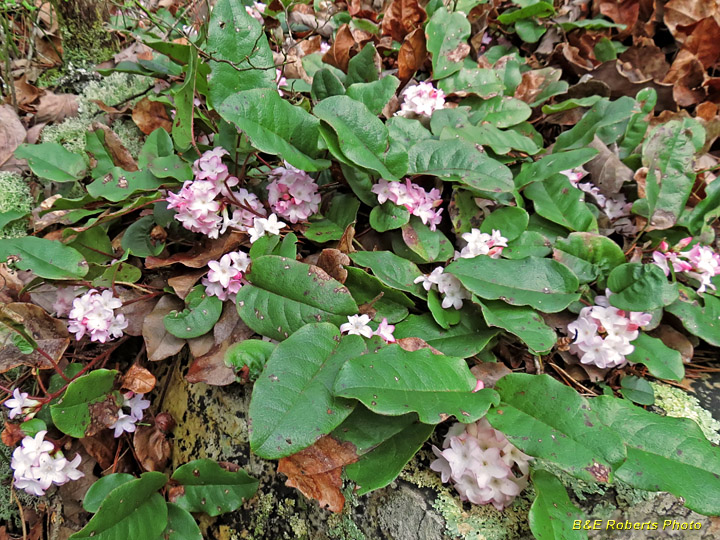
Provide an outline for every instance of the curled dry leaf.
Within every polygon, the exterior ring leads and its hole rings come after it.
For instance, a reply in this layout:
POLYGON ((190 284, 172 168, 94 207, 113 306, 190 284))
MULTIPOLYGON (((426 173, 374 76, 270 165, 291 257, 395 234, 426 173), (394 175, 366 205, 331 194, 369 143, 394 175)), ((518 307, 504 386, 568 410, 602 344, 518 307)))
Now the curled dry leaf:
POLYGON ((91 126, 91 131, 101 130, 104 134, 104 146, 108 151, 115 165, 127 171, 133 172, 138 170, 138 164, 116 134, 107 126, 99 122, 94 122, 91 126))
POLYGON ((122 380, 122 388, 129 390, 135 393, 143 394, 151 392, 154 388, 156 384, 156 378, 150 371, 134 363, 128 370, 122 380))
POLYGON ((159 361, 178 353, 182 349, 187 341, 179 338, 167 332, 163 320, 166 315, 174 310, 182 310, 184 307, 184 303, 173 295, 164 295, 157 303, 152 311, 144 319, 142 329, 142 333, 145 343, 149 361, 159 361))
POLYGON ((206 270, 203 269, 182 274, 168 279, 168 283, 173 289, 178 297, 182 299, 186 297, 197 282, 202 276, 206 274, 206 270))
POLYGON ((5 422, 5 426, 0 437, 0 439, 5 446, 12 448, 20 442, 25 436, 20 424, 5 422))
POLYGON ((342 485, 342 479, 341 474, 343 466, 356 462, 358 458, 354 446, 350 443, 342 443, 329 436, 323 436, 313 445, 297 453, 285 458, 280 459, 277 470, 288 477, 286 485, 290 487, 295 487, 307 497, 318 501, 321 507, 326 508, 337 513, 342 511, 345 499, 341 491, 342 485))
POLYGON ((343 234, 338 244, 337 249, 343 253, 354 253, 356 250, 353 245, 353 242, 355 234, 355 229, 353 225, 348 225, 343 234))
POLYGON ((431 346, 422 339, 417 337, 408 337, 399 339, 396 342, 401 348, 407 351, 412 352, 422 349, 429 348, 435 355, 443 355, 443 353, 431 346))
POLYGON ((392 0, 384 14, 382 21, 382 35, 391 36, 394 40, 402 43, 406 35, 420 27, 427 18, 426 12, 419 4, 417 0, 392 0))
POLYGON ((161 128, 169 132, 172 130, 172 123, 165 109, 164 104, 156 101, 151 101, 149 98, 145 97, 136 104, 132 112, 132 119, 138 127, 144 134, 148 135, 156 129, 161 128))
POLYGON ((4 165, 12 156, 14 152, 20 144, 24 142, 26 137, 26 131, 17 114, 10 105, 2 105, 0 108, 0 166, 4 165))
POLYGON ((344 266, 345 265, 350 265, 351 261, 348 256, 337 249, 324 249, 321 253, 317 261, 316 265, 323 269, 332 277, 341 283, 345 283, 348 273, 344 266))
POLYGON ((100 466, 104 470, 111 467, 115 457, 117 446, 117 439, 115 439, 112 432, 108 430, 103 430, 94 435, 79 439, 80 443, 85 450, 100 466))
POLYGON ((584 166, 592 176, 593 182, 605 196, 611 196, 619 193, 624 183, 632 181, 634 172, 618 158, 616 154, 609 150, 607 146, 596 136, 587 146, 598 150, 598 154, 589 162, 584 166))
POLYGON ((141 294, 134 290, 122 290, 119 295, 123 305, 119 310, 125 317, 128 322, 128 326, 124 329, 124 333, 133 336, 141 336, 145 317, 153 310, 158 301, 158 297, 144 298, 141 294))
POLYGON ((45 310, 33 304, 18 302, 0 306, 0 374, 20 365, 25 365, 42 369, 51 369, 54 362, 58 362, 69 344, 70 340, 67 328, 64 322, 50 316, 45 310), (24 333, 33 339, 45 354, 42 354, 37 350, 25 355, 13 342, 13 337, 19 335, 12 328, 21 328, 24 333))
POLYGON ((688 28, 692 28, 696 23, 703 19, 710 17, 718 19, 720 15, 716 1, 700 0, 670 0, 664 7, 664 14, 663 18, 666 25, 675 39, 681 43, 684 43, 688 36, 688 28))
POLYGON ((19 78, 14 81, 16 99, 17 101, 18 107, 27 112, 34 112, 35 108, 30 106, 41 95, 41 90, 27 81, 25 73, 19 78))
POLYGON ((662 323, 658 328, 651 332, 652 336, 660 339, 666 346, 679 352, 684 363, 689 363, 694 355, 694 347, 688 338, 682 333, 670 326, 662 323))
POLYGON ((346 72, 350 58, 351 49, 355 48, 357 43, 348 25, 344 24, 339 28, 334 41, 331 47, 325 54, 322 59, 325 62, 346 72))
POLYGON ((145 471, 160 471, 165 468, 169 459, 171 451, 171 446, 165 434, 156 424, 152 426, 139 426, 136 430, 133 437, 133 444, 138 460, 145 471))
POLYGON ((214 328, 213 335, 215 343, 207 353, 194 359, 189 368, 185 377, 188 382, 193 383, 203 382, 210 385, 223 386, 233 383, 236 379, 235 372, 225 364, 225 353, 232 344, 245 340, 252 336, 254 332, 240 320, 235 307, 232 303, 226 303, 220 319, 214 328))
POLYGON ((109 395, 106 399, 102 401, 89 404, 90 419, 90 423, 85 431, 85 436, 89 437, 97 434, 113 425, 118 419, 120 409, 114 396, 109 395))
POLYGON ((64 119, 77 116, 79 104, 76 95, 70 94, 56 94, 47 90, 40 98, 36 108, 35 121, 47 123, 52 122, 60 122, 64 119))
POLYGON ((403 83, 407 82, 424 63, 427 57, 426 40, 425 34, 423 29, 417 28, 405 37, 398 54, 398 77, 403 83))
POLYGON ((234 250, 241 245, 247 234, 236 231, 232 231, 216 239, 211 239, 204 244, 194 246, 190 251, 173 255, 168 258, 161 258, 150 256, 145 259, 145 267, 150 269, 168 266, 174 264, 179 263, 192 268, 202 268, 206 266, 209 261, 219 259, 224 254, 234 250))

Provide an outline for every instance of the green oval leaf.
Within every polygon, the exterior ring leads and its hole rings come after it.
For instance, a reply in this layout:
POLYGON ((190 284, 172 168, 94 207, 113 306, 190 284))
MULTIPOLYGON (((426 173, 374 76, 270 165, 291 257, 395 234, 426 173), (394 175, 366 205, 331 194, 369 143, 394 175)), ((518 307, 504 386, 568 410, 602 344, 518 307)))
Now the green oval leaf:
POLYGON ((671 304, 665 307, 666 311, 678 317, 687 331, 714 346, 720 346, 720 299, 708 294, 701 297, 688 288, 680 286, 680 298, 671 304))
POLYGON ((572 231, 598 232, 597 220, 586 204, 584 192, 572 186, 568 179, 562 175, 554 175, 540 182, 535 182, 526 187, 522 194, 533 202, 535 211, 541 216, 572 231))
POLYGON ((250 380, 256 380, 262 371, 268 359, 276 347, 275 344, 266 341, 254 339, 247 339, 229 347, 226 352, 224 358, 225 364, 237 371, 242 370, 246 365, 249 369, 249 376, 250 380))
POLYGON ((490 326, 501 328, 517 336, 529 347, 530 351, 536 354, 546 353, 555 345, 557 338, 555 331, 545 323, 542 317, 534 309, 524 306, 516 306, 510 305, 505 302, 488 300, 483 302, 474 297, 473 301, 481 306, 486 323, 490 326))
POLYGON ((243 470, 232 472, 223 468, 214 461, 209 459, 199 459, 183 465, 176 469, 171 478, 183 487, 183 493, 173 501, 178 507, 189 512, 203 512, 212 517, 235 510, 241 506, 244 500, 250 499, 256 493, 259 482, 250 476, 243 470))
POLYGON ((577 278, 567 267, 555 261, 533 257, 517 260, 493 259, 487 256, 480 256, 470 259, 461 259, 450 264, 445 270, 460 280, 463 286, 481 298, 491 300, 502 300, 512 305, 520 306, 527 305, 546 313, 553 313, 561 311, 579 298, 580 294, 575 292, 579 286, 577 278))
POLYGON ((432 55, 433 79, 440 79, 448 76, 460 69, 463 63, 462 57, 457 58, 451 54, 470 37, 470 24, 464 14, 458 13, 449 13, 444 6, 438 8, 432 15, 425 28, 427 39, 427 49, 432 55))
POLYGON ((15 266, 21 270, 29 270, 39 277, 49 279, 80 279, 87 274, 89 267, 82 255, 76 250, 58 241, 29 236, 25 237, 0 239, 0 261, 12 257, 15 261, 15 266))
POLYGON ((371 268, 375 276, 386 285, 408 292, 419 298, 426 298, 427 294, 420 283, 414 283, 414 280, 423 274, 414 263, 400 257, 389 251, 364 251, 353 253, 349 255, 355 264, 362 266, 371 268))
POLYGON ((118 372, 114 370, 98 369, 80 377, 69 384, 61 400, 50 407, 52 420, 57 428, 64 433, 73 437, 80 438, 85 437, 85 433, 91 423, 90 405, 110 399, 116 402, 117 398, 112 395, 114 380, 118 372))
POLYGON ((92 513, 96 513, 103 501, 112 490, 135 479, 133 475, 125 473, 116 473, 100 478, 92 484, 86 493, 82 505, 85 510, 92 513))
POLYGON ((100 540, 127 540, 131 538, 139 538, 156 539, 165 530, 167 523, 167 505, 164 499, 157 491, 166 484, 167 479, 164 474, 157 472, 145 472, 140 478, 132 480, 117 487, 108 493, 97 511, 84 528, 70 537, 71 540, 89 539, 100 540))
POLYGON ((173 503, 167 503, 168 517, 168 522, 167 527, 162 536, 163 540, 203 540, 202 534, 194 517, 188 511, 173 503))
POLYGON ((529 215, 524 209, 516 207, 509 206, 499 208, 495 210, 483 220, 480 229, 483 233, 491 234, 493 230, 499 230, 508 241, 516 240, 527 228, 529 221, 529 215))
POLYGON ((615 268, 609 275, 607 285, 613 293, 609 298, 610 304, 619 309, 638 312, 646 312, 666 306, 672 303, 679 297, 678 283, 670 284, 662 269, 653 264, 626 263, 615 268))
POLYGON ((39 143, 37 144, 22 144, 15 151, 15 157, 22 159, 26 159, 32 171, 37 176, 55 182, 73 182, 81 179, 85 176, 86 166, 82 156, 69 151, 61 145, 56 143, 39 143))
POLYGON ((531 472, 531 480, 536 492, 536 497, 530 509, 528 518, 531 531, 537 540, 578 540, 587 539, 587 532, 582 529, 573 529, 573 521, 582 520, 585 516, 571 501, 562 483, 553 475, 543 470, 538 469, 531 472))
POLYGON ((358 313, 358 308, 347 288, 316 266, 302 263, 288 258, 271 255, 254 259, 245 279, 251 283, 241 288, 237 295, 237 309, 242 320, 257 333, 279 340, 283 340, 306 324, 313 322, 331 322, 336 325, 346 322, 346 317, 358 313))
POLYGON ((340 369, 350 359, 362 355, 366 350, 365 341, 358 335, 349 335, 340 340, 340 333, 337 327, 328 323, 316 323, 304 326, 277 347, 270 356, 261 375, 254 386, 249 411, 251 421, 250 444, 254 453, 267 459, 276 459, 293 454, 313 444, 317 437, 328 433, 340 424, 353 410, 355 402, 336 397, 330 391, 340 369))
POLYGON ((491 405, 498 403, 495 391, 487 389, 472 393, 477 381, 463 359, 434 354, 428 349, 420 349, 411 353, 394 344, 379 349, 369 354, 349 360, 342 368, 335 382, 333 391, 335 395, 357 399, 373 412, 388 415, 401 415, 413 411, 418 413, 421 423, 436 424, 453 415, 462 423, 474 422, 483 416, 491 405))
POLYGON ((632 353, 626 356, 628 361, 634 363, 640 363, 646 365, 653 376, 659 378, 673 380, 679 382, 684 378, 685 373, 684 366, 680 352, 674 349, 667 347, 660 339, 651 337, 644 333, 640 333, 636 339, 631 342, 634 348, 632 353))
POLYGON ((172 311, 163 318, 164 325, 168 332, 177 337, 187 339, 199 337, 211 331, 216 322, 218 321, 222 312, 223 303, 217 296, 204 296, 197 305, 190 309, 186 309, 181 312, 172 311))

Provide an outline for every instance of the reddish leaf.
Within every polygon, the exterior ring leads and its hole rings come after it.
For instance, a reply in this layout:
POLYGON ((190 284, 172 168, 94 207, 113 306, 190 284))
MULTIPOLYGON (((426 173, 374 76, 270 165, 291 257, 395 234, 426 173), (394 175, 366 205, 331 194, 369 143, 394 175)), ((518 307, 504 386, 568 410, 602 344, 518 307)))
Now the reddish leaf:
POLYGON ((23 439, 24 439, 25 435, 19 424, 5 422, 5 428, 0 436, 0 439, 5 446, 12 448, 16 445, 23 439))
POLYGON ((148 135, 158 128, 162 128, 169 132, 172 130, 172 123, 165 109, 164 104, 156 101, 152 101, 146 97, 137 103, 133 109, 132 118, 135 123, 144 134, 148 135))
POLYGON ((344 505, 345 499, 341 491, 342 483, 341 472, 343 466, 356 462, 358 458, 354 446, 350 443, 341 443, 329 436, 323 436, 313 445, 291 456, 280 459, 277 470, 288 477, 285 485, 299 489, 306 497, 317 500, 322 508, 326 507, 333 512, 341 512, 344 505))
POLYGON ((398 77, 403 83, 407 82, 424 63, 427 57, 426 40, 423 29, 417 28, 405 37, 398 54, 398 77))
POLYGON ((20 365, 25 365, 42 369, 52 369, 54 360, 57 364, 70 342, 68 331, 65 323, 52 317, 40 307, 29 303, 11 303, 0 307, 0 327, 3 331, 0 337, 0 374, 20 365), (36 350, 28 354, 24 354, 13 344, 12 337, 18 334, 7 326, 20 328, 35 341, 44 354, 36 350))
POLYGON ((104 145, 108 151, 115 165, 122 168, 127 171, 133 172, 138 170, 138 166, 135 160, 116 134, 107 126, 99 122, 93 122, 91 131, 102 130, 104 133, 104 145))
POLYGON ((129 390, 135 393, 143 394, 151 392, 154 388, 156 384, 156 378, 151 372, 145 369, 134 363, 128 370, 123 378, 122 384, 122 388, 129 390))
POLYGON ((399 339, 396 342, 401 348, 407 351, 412 352, 422 349, 426 348, 431 350, 434 354, 439 355, 443 355, 443 353, 431 346, 422 339, 417 337, 408 337, 399 339))

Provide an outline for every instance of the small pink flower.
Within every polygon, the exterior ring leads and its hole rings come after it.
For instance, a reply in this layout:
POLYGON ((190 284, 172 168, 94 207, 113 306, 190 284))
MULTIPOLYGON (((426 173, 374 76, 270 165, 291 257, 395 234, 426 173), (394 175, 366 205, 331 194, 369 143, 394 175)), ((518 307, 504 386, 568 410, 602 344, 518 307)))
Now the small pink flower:
POLYGON ((388 324, 387 318, 383 318, 376 331, 375 330, 375 335, 380 337, 388 343, 392 343, 396 341, 393 335, 394 330, 396 326, 388 324))

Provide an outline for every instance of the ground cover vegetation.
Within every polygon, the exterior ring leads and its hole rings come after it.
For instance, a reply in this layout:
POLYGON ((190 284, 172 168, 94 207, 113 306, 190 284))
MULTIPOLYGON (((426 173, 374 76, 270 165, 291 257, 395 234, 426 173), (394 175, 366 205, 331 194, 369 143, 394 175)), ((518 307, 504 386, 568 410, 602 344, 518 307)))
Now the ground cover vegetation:
POLYGON ((60 486, 76 486, 88 519, 69 539, 201 539, 199 521, 237 510, 258 492, 258 481, 237 465, 202 458, 168 470, 175 419, 162 410, 165 390, 157 384, 159 368, 189 350, 188 382, 251 385, 249 441, 253 454, 276 463, 289 485, 331 512, 342 512, 348 489, 358 497, 391 484, 422 447, 436 456, 428 467, 467 504, 506 508, 531 485, 530 531, 540 540, 587 538, 572 522, 586 519, 552 470, 588 483, 670 492, 699 514, 720 515, 720 452, 697 421, 658 413, 657 382, 685 389, 716 369, 720 335, 720 259, 715 244, 720 204, 718 171, 720 10, 701 0, 642 1, 443 0, 214 2, 159 1, 122 3, 94 13, 103 42, 96 50, 67 38, 79 29, 56 3, 2 3, 4 105, 0 109, 0 383, 6 417, 0 454, 6 535, 40 538, 52 528, 41 516, 60 486))

